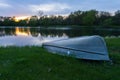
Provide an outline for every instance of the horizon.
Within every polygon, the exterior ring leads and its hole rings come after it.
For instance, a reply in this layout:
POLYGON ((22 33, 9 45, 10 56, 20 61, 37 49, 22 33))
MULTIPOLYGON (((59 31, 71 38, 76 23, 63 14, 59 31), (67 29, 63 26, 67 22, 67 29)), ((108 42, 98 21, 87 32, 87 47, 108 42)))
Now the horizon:
POLYGON ((14 0, 0 0, 0 12, 1 10, 0 16, 10 16, 10 17, 14 16, 18 17, 22 16, 26 16, 37 15, 39 10, 44 12, 44 15, 65 15, 70 14, 70 13, 78 10, 85 11, 94 9, 95 10, 108 12, 112 13, 118 10, 119 10, 119 6, 120 2, 119 0, 109 2, 111 1, 107 0, 97 0, 99 1, 94 0, 88 1, 90 0, 79 1, 75 1, 65 0, 67 1, 61 0, 56 0, 58 1, 52 0, 43 0, 45 1, 39 0, 40 1, 34 0, 35 1, 31 0, 27 1, 16 0, 12 1, 14 0))

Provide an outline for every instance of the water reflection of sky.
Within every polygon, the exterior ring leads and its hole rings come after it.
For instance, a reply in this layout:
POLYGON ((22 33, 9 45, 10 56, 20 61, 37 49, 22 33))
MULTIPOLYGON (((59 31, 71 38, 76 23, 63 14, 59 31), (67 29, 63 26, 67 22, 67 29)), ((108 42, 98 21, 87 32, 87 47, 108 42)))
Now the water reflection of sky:
POLYGON ((6 32, 4 30, 0 32, 1 35, 0 40, 0 46, 5 46, 3 47, 10 46, 41 46, 43 43, 57 40, 66 39, 69 37, 65 34, 64 34, 61 36, 55 35, 57 36, 50 35, 44 36, 39 33, 38 32, 37 36, 33 36, 30 34, 32 34, 29 27, 27 28, 23 28, 15 27, 17 28, 13 28, 15 29, 13 33, 13 35, 6 35, 6 32))
POLYGON ((41 46, 43 43, 57 40, 67 39, 69 37, 65 36, 58 37, 58 36, 53 37, 49 36, 45 37, 41 36, 34 37, 30 35, 28 36, 18 35, 16 36, 4 36, 0 37, 0 46, 5 46, 3 47, 10 46, 41 46))

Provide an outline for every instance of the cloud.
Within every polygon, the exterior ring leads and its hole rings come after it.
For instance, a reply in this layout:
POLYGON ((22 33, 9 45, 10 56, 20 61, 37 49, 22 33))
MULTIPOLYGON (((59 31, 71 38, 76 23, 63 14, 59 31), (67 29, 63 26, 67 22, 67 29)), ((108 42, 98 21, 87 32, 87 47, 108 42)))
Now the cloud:
POLYGON ((0 8, 6 8, 11 7, 11 5, 5 2, 1 1, 0 2, 0 8))
POLYGON ((45 4, 33 5, 29 5, 30 10, 33 10, 31 11, 36 12, 40 10, 44 12, 58 12, 63 11, 67 9, 70 9, 70 6, 68 4, 62 3, 51 3, 49 4, 45 4))

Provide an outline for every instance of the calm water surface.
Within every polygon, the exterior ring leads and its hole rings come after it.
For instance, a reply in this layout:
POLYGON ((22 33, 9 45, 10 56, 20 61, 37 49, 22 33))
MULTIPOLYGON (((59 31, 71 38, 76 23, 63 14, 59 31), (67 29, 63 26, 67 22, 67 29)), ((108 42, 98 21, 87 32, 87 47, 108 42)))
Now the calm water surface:
POLYGON ((86 36, 95 35, 99 35, 104 37, 105 36, 119 36, 120 34, 120 29, 116 29, 108 28, 109 29, 105 28, 101 28, 89 27, 70 27, 72 26, 58 27, 53 26, 51 27, 20 27, 18 26, 14 27, 10 27, 2 26, 4 27, 0 27, 0 36, 11 35, 16 35, 16 27, 19 27, 19 31, 25 33, 27 33, 33 36, 39 36, 37 35, 48 36, 57 36, 68 35, 66 36, 71 37, 86 36))

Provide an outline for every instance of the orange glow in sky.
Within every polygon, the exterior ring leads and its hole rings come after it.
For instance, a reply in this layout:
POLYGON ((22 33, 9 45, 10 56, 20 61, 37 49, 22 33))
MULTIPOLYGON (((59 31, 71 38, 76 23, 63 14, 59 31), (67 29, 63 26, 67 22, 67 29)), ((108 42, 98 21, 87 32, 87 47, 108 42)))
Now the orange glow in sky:
POLYGON ((21 20, 29 19, 29 16, 18 16, 20 17, 15 17, 15 21, 18 22, 21 20))

